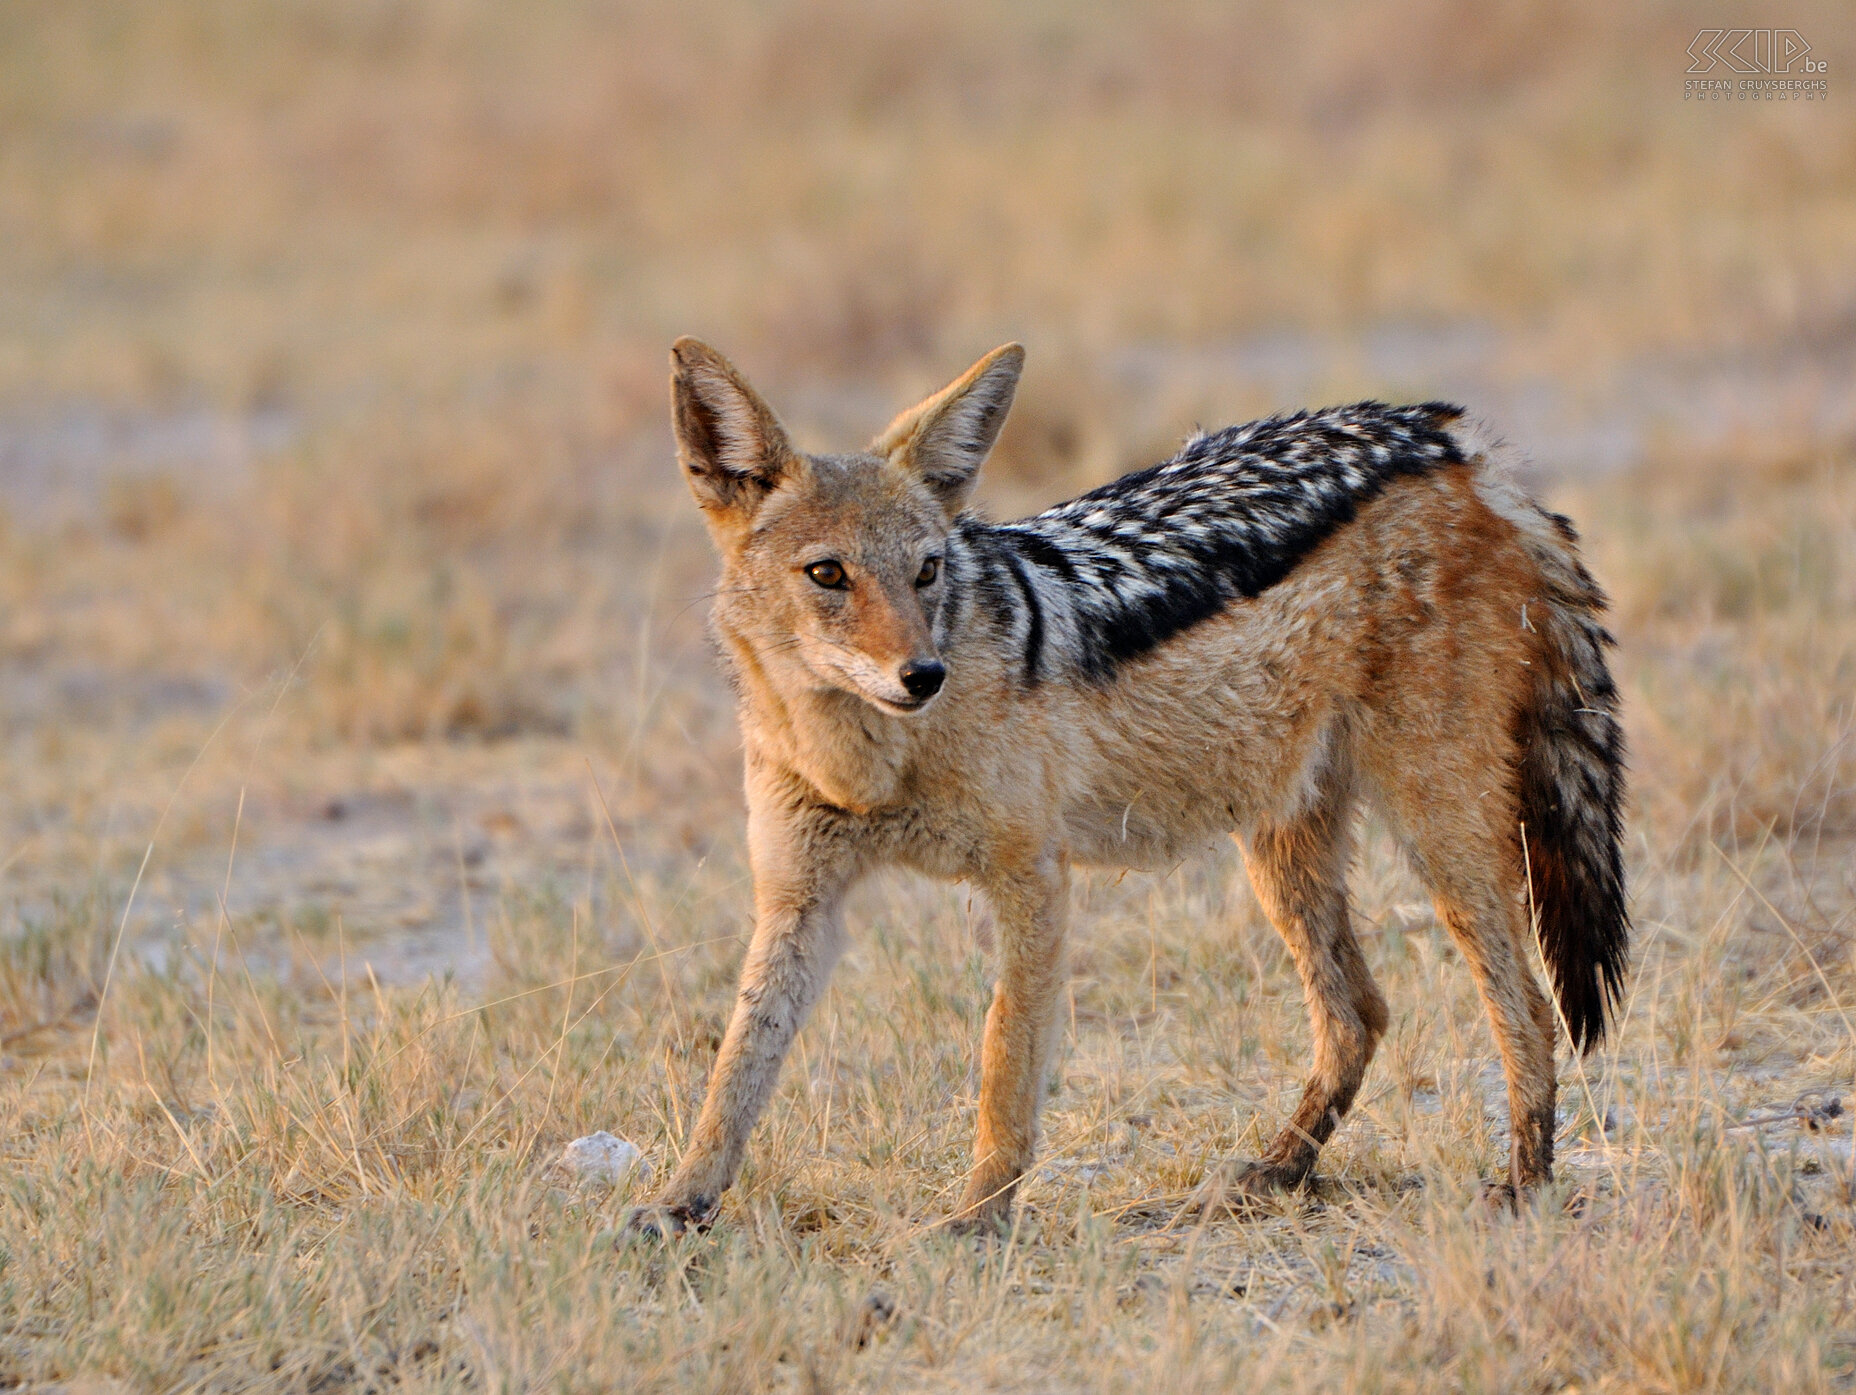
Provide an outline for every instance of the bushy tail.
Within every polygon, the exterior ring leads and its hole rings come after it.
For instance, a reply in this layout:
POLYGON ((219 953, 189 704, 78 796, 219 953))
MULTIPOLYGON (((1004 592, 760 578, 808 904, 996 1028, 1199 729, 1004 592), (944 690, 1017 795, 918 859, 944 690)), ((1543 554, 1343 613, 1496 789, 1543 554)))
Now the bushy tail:
POLYGON ((1532 668, 1534 687, 1516 717, 1518 798, 1538 941, 1566 1024, 1576 1048, 1586 1052, 1604 1037, 1608 1015, 1621 994, 1628 966, 1629 923, 1621 849, 1621 807, 1624 797, 1624 756, 1616 693, 1604 652, 1614 641, 1600 621, 1608 600, 1578 558, 1576 533, 1567 518, 1535 509, 1535 526, 1521 529, 1542 581, 1541 612, 1525 619, 1540 638, 1532 668))

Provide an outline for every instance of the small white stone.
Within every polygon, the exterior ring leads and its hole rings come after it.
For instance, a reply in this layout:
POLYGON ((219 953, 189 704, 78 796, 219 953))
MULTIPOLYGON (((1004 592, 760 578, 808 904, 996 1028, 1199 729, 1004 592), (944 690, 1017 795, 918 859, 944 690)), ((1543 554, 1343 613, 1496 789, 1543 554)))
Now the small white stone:
POLYGON ((582 1178, 616 1184, 642 1165, 640 1151, 637 1146, 603 1130, 568 1142, 561 1157, 564 1165, 582 1178))

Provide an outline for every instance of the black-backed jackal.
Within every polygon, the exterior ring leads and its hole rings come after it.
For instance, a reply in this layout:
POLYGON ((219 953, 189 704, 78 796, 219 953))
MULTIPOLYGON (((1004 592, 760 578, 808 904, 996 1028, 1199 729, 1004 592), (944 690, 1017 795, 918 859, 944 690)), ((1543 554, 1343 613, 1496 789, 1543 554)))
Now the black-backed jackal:
POLYGON ((998 1222, 1031 1160, 1059 997, 1071 865, 1167 868, 1195 848, 1235 833, 1260 902, 1294 954, 1313 1024, 1313 1067, 1298 1108, 1257 1162, 1220 1176, 1235 1194, 1296 1186, 1352 1102, 1389 1019, 1350 923, 1345 882, 1355 801, 1372 799, 1402 842, 1479 985, 1505 1069, 1512 1123, 1511 1186, 1523 1189, 1551 1177, 1557 1018, 1580 1050, 1600 1040, 1626 970, 1628 927, 1620 853, 1621 743, 1599 589, 1578 560, 1572 526, 1522 495, 1495 447, 1454 406, 1365 404, 1272 418, 1195 437, 1174 457, 1020 522, 989 524, 964 507, 1011 404, 1024 352, 1008 344, 896 420, 863 452, 804 455, 733 366, 706 345, 686 338, 673 346, 672 402, 681 465, 723 558, 712 629, 739 697, 757 919, 732 1016, 684 1159, 632 1227, 657 1232, 706 1222, 736 1174, 783 1058, 840 952, 845 891, 871 868, 893 862, 980 887, 997 912, 999 977, 984 1029, 978 1135, 958 1222, 998 1222), (1528 962, 1536 936, 1558 1003, 1544 995, 1528 962))

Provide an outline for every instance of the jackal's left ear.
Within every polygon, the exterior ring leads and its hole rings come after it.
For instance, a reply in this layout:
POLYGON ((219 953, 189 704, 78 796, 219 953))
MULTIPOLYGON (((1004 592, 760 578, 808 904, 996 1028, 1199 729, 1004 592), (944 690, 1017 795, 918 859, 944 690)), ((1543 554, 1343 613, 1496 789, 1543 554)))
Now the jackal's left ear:
POLYGON ((916 472, 937 495, 950 515, 960 510, 970 492, 979 469, 997 439, 1009 411, 1024 362, 1024 347, 1012 342, 992 351, 946 388, 899 415, 873 443, 872 451, 916 472))

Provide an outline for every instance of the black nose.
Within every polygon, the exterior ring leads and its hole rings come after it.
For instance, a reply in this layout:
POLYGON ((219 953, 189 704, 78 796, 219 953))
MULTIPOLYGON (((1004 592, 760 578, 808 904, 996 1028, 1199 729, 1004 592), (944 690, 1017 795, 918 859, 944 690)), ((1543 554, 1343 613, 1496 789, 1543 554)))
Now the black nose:
POLYGON ((932 661, 912 661, 903 665, 899 672, 900 680, 909 694, 917 700, 925 700, 938 692, 944 682, 946 671, 943 663, 932 661))

